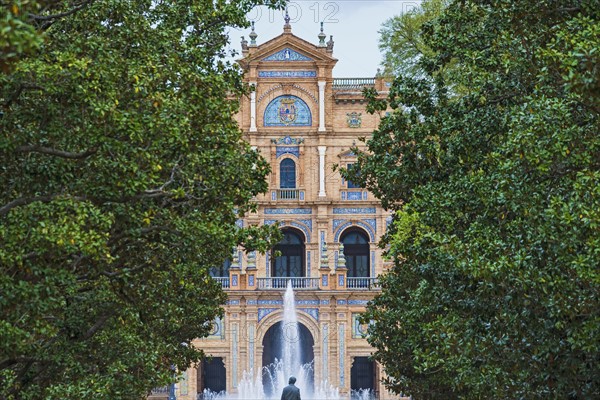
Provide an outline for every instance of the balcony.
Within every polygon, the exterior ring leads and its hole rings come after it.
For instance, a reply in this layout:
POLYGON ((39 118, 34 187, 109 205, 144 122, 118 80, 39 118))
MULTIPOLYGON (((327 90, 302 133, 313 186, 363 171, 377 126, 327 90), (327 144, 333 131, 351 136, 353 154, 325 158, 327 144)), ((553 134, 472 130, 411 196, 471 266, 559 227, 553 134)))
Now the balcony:
POLYGON ((214 280, 220 283, 222 288, 225 289, 230 288, 230 278, 228 277, 213 277, 214 280))
POLYGON ((294 278, 284 277, 280 278, 278 277, 276 278, 257 278, 258 290, 267 290, 271 289, 276 290, 285 290, 287 287, 289 281, 291 281, 293 289, 304 290, 319 290, 319 278, 308 278, 304 277, 294 278))
POLYGON ((347 288, 355 290, 366 290, 381 289, 377 278, 361 277, 355 278, 357 277, 347 277, 347 288))
POLYGON ((304 190, 296 189, 275 189, 277 190, 272 190, 271 195, 271 200, 274 201, 304 201, 305 197, 304 194, 304 190))

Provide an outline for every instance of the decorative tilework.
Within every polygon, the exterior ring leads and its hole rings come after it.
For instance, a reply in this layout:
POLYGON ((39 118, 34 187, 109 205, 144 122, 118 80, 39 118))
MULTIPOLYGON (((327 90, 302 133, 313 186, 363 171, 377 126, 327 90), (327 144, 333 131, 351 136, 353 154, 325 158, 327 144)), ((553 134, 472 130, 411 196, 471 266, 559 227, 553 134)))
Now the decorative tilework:
POLYGON ((362 192, 363 196, 363 200, 367 200, 368 198, 368 192, 366 191, 364 191, 362 192))
POLYGON ((225 303, 228 305, 239 305, 240 303, 240 301, 238 300, 229 300, 225 303))
POLYGON ((232 274, 231 286, 238 286, 238 275, 236 274, 232 274))
POLYGON ((340 224, 347 222, 347 220, 345 219, 334 219, 333 222, 333 231, 336 231, 340 224))
POLYGON ((310 231, 312 231, 312 219, 304 219, 300 220, 297 220, 298 222, 303 224, 307 226, 310 231))
POLYGON ((371 226, 376 233, 377 228, 376 219, 374 218, 370 219, 362 219, 363 222, 371 226))
POLYGON ((286 208, 265 208, 264 213, 267 214, 273 215, 284 214, 312 214, 312 209, 310 208, 292 208, 294 209, 286 208))
POLYGON ((212 324, 211 330, 206 338, 211 339, 224 339, 225 335, 224 336, 223 321, 221 318, 217 317, 212 321, 211 326, 212 324))
POLYGON ((312 77, 316 77, 316 71, 258 71, 258 77, 271 78, 299 78, 312 77))
POLYGON ((302 138, 293 138, 289 135, 285 135, 287 136, 281 138, 275 139, 271 139, 271 143, 273 144, 280 145, 289 145, 287 146, 293 145, 297 146, 304 143, 306 139, 302 138))
POLYGON ((320 300, 320 304, 323 305, 329 305, 330 303, 330 301, 328 300, 320 300))
POLYGON ((363 306, 368 304, 368 300, 348 300, 347 304, 350 305, 361 305, 363 306))
POLYGON ((271 200, 274 201, 276 200, 277 194, 276 194, 277 192, 276 191, 272 191, 271 196, 271 200))
POLYGON ((311 235, 310 232, 306 226, 297 222, 293 221, 288 223, 287 224, 287 225, 295 227, 301 230, 302 230, 305 235, 306 241, 308 243, 310 243, 310 239, 311 235))
POLYGON ((239 219, 235 221, 237 222, 235 223, 238 228, 243 228, 243 220, 239 219))
POLYGON ((258 304, 261 305, 281 305, 283 304, 283 300, 258 300, 258 304))
POLYGON ((248 371, 252 371, 254 367, 255 342, 255 328, 254 324, 250 324, 248 328, 248 356, 249 354, 248 361, 248 371))
POLYGON ((280 221, 276 220, 264 220, 264 225, 272 225, 277 223, 281 223, 280 221))
POLYGON ((180 375, 179 390, 180 395, 187 395, 188 393, 188 382, 189 384, 187 370, 183 372, 180 375))
POLYGON ((328 286, 328 274, 323 274, 322 277, 322 286, 328 286))
POLYGON ((336 270, 338 267, 339 254, 339 250, 336 250, 334 253, 334 266, 336 270))
POLYGON ((367 336, 368 328, 368 324, 361 324, 359 320, 361 315, 362 314, 356 313, 352 313, 352 337, 355 338, 366 338, 367 336))
POLYGON ((266 276, 270 276, 270 252, 266 252, 265 255, 266 272, 266 276))
POLYGON ((329 354, 328 348, 329 324, 323 324, 322 327, 322 380, 327 381, 329 377, 328 352, 329 354))
POLYGON ((345 300, 337 300, 337 305, 347 305, 347 301, 345 300))
MULTIPOLYGON (((346 199, 350 201, 362 200, 362 192, 357 192, 353 191, 351 192, 347 192, 347 196, 346 199)), ((346 192, 341 192, 344 193, 346 192)), ((344 200, 343 198, 342 200, 344 200)))
POLYGON ((319 300, 296 300, 295 303, 297 305, 319 305, 319 300))
POLYGON ((258 311, 258 320, 259 322, 265 317, 269 314, 275 311, 279 310, 279 308, 259 308, 258 311))
POLYGON ((306 275, 307 277, 311 277, 311 251, 307 251, 306 261, 307 263, 307 271, 306 275))
POLYGON ((373 251, 371 251, 371 277, 375 277, 376 276, 375 271, 375 252, 373 251))
POLYGON ((298 308, 297 310, 301 311, 306 313, 312 317, 317 321, 319 321, 319 312, 318 308, 298 308))
POLYGON ((264 126, 268 127, 273 126, 312 126, 312 116, 309 106, 300 97, 289 95, 283 95, 272 100, 267 106, 264 112, 264 126))
POLYGON ((366 230, 370 237, 370 241, 373 242, 375 241, 375 233, 372 227, 368 225, 361 221, 358 222, 354 224, 351 222, 347 222, 341 225, 334 234, 334 241, 339 243, 339 239, 342 232, 347 228, 352 225, 359 226, 366 230))
POLYGON ((238 328, 237 324, 232 324, 232 354, 233 358, 232 369, 232 386, 237 388, 237 377, 238 373, 237 369, 238 361, 238 353, 239 355, 238 346, 238 328))
POLYGON ((305 193, 304 191, 300 191, 299 196, 301 201, 304 201, 305 199, 305 193))
POLYGON ((255 283, 255 276, 253 275, 249 275, 248 278, 248 286, 249 286, 253 287, 255 283))
POLYGON ((338 277, 338 284, 340 287, 344 287, 345 285, 345 281, 344 276, 343 274, 339 274, 338 277))
POLYGON ((288 47, 287 47, 263 59, 263 61, 311 61, 312 59, 288 47))
POLYGON ((334 208, 333 210, 333 214, 375 214, 377 210, 373 207, 369 207, 367 208, 334 208))
POLYGON ((247 300, 247 305, 255 305, 257 304, 257 300, 247 300))
POLYGON ((339 353, 339 386, 344 388, 345 382, 345 351, 345 323, 340 323, 338 327, 338 331, 339 353))
POLYGON ((299 158, 300 156, 299 146, 276 146, 276 157, 278 158, 283 155, 286 154, 290 154, 294 156, 299 158))

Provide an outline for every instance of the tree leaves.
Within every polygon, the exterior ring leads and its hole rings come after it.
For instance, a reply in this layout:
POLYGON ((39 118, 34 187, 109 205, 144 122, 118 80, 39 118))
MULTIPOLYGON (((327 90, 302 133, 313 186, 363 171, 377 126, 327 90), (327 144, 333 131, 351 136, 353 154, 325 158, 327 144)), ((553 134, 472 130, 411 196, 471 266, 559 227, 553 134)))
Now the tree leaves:
MULTIPOLYGON (((364 319, 375 319, 369 340, 378 350, 374 356, 385 366, 390 389, 428 398, 589 398, 598 396, 599 288, 598 172, 600 156, 599 123, 593 65, 588 62, 598 42, 592 35, 598 25, 596 8, 576 2, 551 3, 500 1, 455 1, 424 26, 421 37, 434 52, 420 61, 428 77, 397 77, 386 104, 391 110, 367 144, 369 150, 358 155, 362 182, 380 198, 385 206, 398 211, 387 239, 395 267, 382 278, 383 293, 373 301, 364 319), (447 69, 443 77, 437 71, 447 69)), ((379 103, 372 109, 385 109, 379 103)))
POLYGON ((181 344, 206 335, 226 296, 208 274, 209 266, 221 264, 235 245, 265 251, 275 237, 272 228, 241 230, 234 223, 254 207, 251 198, 267 189, 268 163, 246 144, 232 116, 237 110, 237 101, 247 90, 241 83, 240 70, 221 61, 227 41, 226 26, 247 26, 245 13, 257 4, 279 5, 272 1, 208 2, 187 1, 163 2, 109 0, 76 2, 29 2, 29 14, 20 15, 21 21, 35 27, 44 40, 10 58, 10 73, 0 76, 0 94, 5 112, 0 122, 1 187, 0 214, 0 306, 2 313, 0 336, 0 397, 25 399, 58 398, 130 399, 144 397, 150 389, 173 381, 172 365, 183 370, 203 356, 201 350, 181 344))

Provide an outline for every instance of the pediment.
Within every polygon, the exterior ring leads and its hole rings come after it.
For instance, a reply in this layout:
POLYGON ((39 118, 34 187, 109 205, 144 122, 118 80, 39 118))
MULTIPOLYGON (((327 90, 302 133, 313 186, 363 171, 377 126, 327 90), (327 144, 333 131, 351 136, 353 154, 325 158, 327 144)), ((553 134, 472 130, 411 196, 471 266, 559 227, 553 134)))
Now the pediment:
POLYGON ((265 64, 278 62, 282 63, 289 62, 323 63, 337 62, 338 61, 325 51, 325 49, 302 39, 290 33, 284 33, 260 45, 253 51, 240 61, 245 64, 254 62, 265 63, 265 64))

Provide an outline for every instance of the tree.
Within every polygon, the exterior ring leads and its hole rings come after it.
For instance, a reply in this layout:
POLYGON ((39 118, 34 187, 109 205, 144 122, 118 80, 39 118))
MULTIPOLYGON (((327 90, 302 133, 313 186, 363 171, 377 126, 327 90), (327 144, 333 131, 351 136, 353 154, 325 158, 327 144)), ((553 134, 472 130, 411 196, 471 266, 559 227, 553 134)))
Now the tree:
POLYGON ((600 397, 600 268, 600 156, 598 74, 597 58, 599 30, 597 1, 452 1, 439 17, 423 26, 423 40, 434 52, 420 63, 427 76, 420 78, 397 76, 387 100, 379 100, 369 91, 371 112, 388 112, 359 157, 360 176, 345 175, 372 190, 388 208, 395 210, 395 221, 386 241, 394 267, 382 277, 382 292, 369 306, 364 321, 373 320, 369 341, 377 350, 374 357, 384 365, 391 390, 408 392, 419 398, 439 399, 446 398, 556 398, 587 399, 600 397), (459 72, 448 81, 436 72, 451 62, 459 72), (466 89, 458 95, 447 89, 457 84, 466 89))
POLYGON ((225 295, 208 275, 208 267, 222 263, 236 245, 265 251, 277 227, 238 229, 234 223, 253 207, 251 197, 267 189, 268 164, 242 140, 241 132, 232 117, 240 99, 249 89, 241 84, 239 69, 223 61, 227 27, 248 25, 244 15, 256 4, 278 5, 273 1, 208 1, 92 0, 75 2, 50 2, 35 13, 19 14, 20 22, 31 25, 44 41, 10 59, 10 73, 0 75, 0 97, 5 111, 0 123, 0 294, 0 399, 131 399, 143 397, 153 387, 173 382, 173 367, 183 370, 201 358, 203 352, 189 345, 193 339, 208 334, 211 321, 220 314, 225 295))
POLYGON ((424 77, 424 72, 419 62, 422 57, 429 57, 433 55, 433 49, 424 42, 422 34, 422 28, 424 24, 439 16, 449 0, 423 0, 419 6, 405 13, 390 18, 383 23, 380 32, 379 47, 383 54, 384 75, 389 76, 399 76, 424 77))

